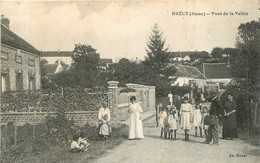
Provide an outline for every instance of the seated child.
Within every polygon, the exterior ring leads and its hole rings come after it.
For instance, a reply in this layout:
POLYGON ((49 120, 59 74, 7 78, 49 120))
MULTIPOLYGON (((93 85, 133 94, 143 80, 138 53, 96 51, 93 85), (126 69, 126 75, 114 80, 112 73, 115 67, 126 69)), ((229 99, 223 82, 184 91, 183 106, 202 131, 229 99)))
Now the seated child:
POLYGON ((78 134, 74 134, 73 136, 73 140, 70 147, 70 152, 75 153, 81 152, 85 150, 87 147, 85 147, 79 144, 79 135, 78 134))
POLYGON ((175 107, 173 107, 170 111, 168 118, 169 128, 169 129, 171 140, 175 141, 176 139, 176 132, 178 128, 178 116, 177 111, 175 107), (173 136, 173 132, 174 134, 174 139, 173 136))
POLYGON ((88 143, 85 137, 85 133, 84 132, 80 132, 80 134, 78 142, 79 145, 84 147, 86 149, 83 151, 87 151, 90 144, 88 143))
POLYGON ((99 122, 100 124, 99 134, 101 135, 101 139, 104 140, 106 140, 110 133, 109 134, 109 130, 108 115, 106 114, 101 118, 103 119, 99 122))
POLYGON ((167 113, 166 108, 162 108, 164 109, 160 112, 159 117, 159 126, 161 129, 161 137, 163 137, 164 129, 164 120, 167 116, 167 113))
POLYGON ((206 108, 205 106, 202 110, 202 117, 201 128, 205 129, 204 130, 205 136, 206 138, 208 135, 208 128, 209 126, 204 124, 204 122, 205 116, 209 115, 208 110, 207 106, 206 108))

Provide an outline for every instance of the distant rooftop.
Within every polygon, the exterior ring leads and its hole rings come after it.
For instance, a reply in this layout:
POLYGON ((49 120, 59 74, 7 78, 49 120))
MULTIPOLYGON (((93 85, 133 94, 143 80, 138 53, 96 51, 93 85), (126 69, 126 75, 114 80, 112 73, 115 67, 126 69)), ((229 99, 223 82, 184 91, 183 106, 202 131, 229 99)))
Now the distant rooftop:
POLYGON ((73 51, 42 51, 40 55, 42 57, 70 57, 74 54, 73 51))
POLYGON ((195 67, 188 66, 182 65, 176 65, 177 70, 175 74, 174 75, 174 76, 178 76, 191 78, 200 79, 206 79, 204 75, 195 67))
POLYGON ((169 56, 172 57, 179 57, 184 58, 185 56, 189 56, 194 53, 200 53, 204 51, 179 51, 177 52, 168 52, 169 56))
POLYGON ((211 79, 218 79, 231 78, 231 74, 230 69, 226 63, 203 63, 203 72, 206 77, 206 78, 211 79))
POLYGON ((113 63, 112 59, 110 58, 100 58, 100 62, 103 63, 113 63))
POLYGON ((43 68, 47 74, 54 74, 59 64, 57 63, 53 64, 47 64, 43 66, 43 68))

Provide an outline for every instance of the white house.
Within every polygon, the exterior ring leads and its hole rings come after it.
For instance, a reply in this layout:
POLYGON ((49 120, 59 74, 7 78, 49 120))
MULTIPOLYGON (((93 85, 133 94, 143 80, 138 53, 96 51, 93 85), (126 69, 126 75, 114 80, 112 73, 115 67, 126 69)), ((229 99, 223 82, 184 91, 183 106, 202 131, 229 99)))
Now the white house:
POLYGON ((182 86, 189 85, 193 83, 197 85, 200 89, 201 88, 206 84, 206 79, 204 75, 195 67, 193 67, 182 65, 176 65, 177 70, 173 77, 172 75, 170 78, 174 79, 177 78, 177 80, 172 83, 172 86, 182 86))
POLYGON ((59 51, 45 51, 41 52, 41 58, 47 60, 49 64, 53 64, 58 60, 63 62, 68 65, 71 65, 72 61, 72 57, 73 53, 72 51, 63 51, 57 50, 59 51))
POLYGON ((58 63, 48 64, 44 65, 43 68, 43 69, 46 73, 46 75, 51 75, 59 73, 63 71, 64 69, 64 68, 61 63, 60 60, 58 63))
POLYGON ((208 82, 217 83, 221 84, 226 85, 231 82, 232 78, 231 76, 230 67, 225 63, 203 63, 203 73, 205 77, 206 77, 208 82))

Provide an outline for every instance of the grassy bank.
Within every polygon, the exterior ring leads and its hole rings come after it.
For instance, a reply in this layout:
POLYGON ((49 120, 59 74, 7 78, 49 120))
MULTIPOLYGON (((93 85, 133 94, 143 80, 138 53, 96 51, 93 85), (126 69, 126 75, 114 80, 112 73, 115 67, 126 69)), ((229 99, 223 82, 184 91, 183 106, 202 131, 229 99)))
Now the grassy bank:
POLYGON ((69 152, 69 149, 73 134, 73 130, 65 135, 58 131, 54 132, 53 131, 49 131, 45 124, 41 124, 37 125, 36 130, 36 136, 32 138, 32 125, 27 124, 18 128, 17 146, 13 145, 12 127, 9 126, 10 131, 6 134, 9 138, 6 142, 6 147, 2 151, 0 155, 1 159, 1 162, 5 163, 14 162, 53 162, 92 162, 96 159, 100 157, 105 153, 121 143, 127 139, 128 130, 128 126, 124 125, 120 125, 117 127, 113 128, 113 133, 111 137, 109 137, 107 141, 100 141, 97 135, 97 127, 95 126, 86 125, 82 127, 76 129, 84 132, 88 141, 91 144, 88 151, 74 154, 69 152))

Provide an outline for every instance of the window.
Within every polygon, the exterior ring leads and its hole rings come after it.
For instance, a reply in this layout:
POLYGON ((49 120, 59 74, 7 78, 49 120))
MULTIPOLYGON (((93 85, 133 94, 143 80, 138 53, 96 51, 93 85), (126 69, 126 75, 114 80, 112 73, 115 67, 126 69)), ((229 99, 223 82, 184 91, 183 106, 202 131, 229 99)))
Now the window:
POLYGON ((17 72, 16 75, 16 90, 23 90, 23 74, 21 72, 17 72))
POLYGON ((28 64, 29 66, 33 66, 34 68, 35 64, 35 60, 30 58, 28 60, 28 64))
POLYGON ((9 59, 9 55, 8 51, 4 50, 2 50, 1 53, 1 60, 8 60, 9 59))
POLYGON ((36 86, 35 82, 36 84, 35 79, 35 73, 29 72, 28 75, 28 83, 29 85, 28 86, 29 90, 34 91, 32 90, 36 90, 36 86))
POLYGON ((1 83, 2 89, 1 87, 2 92, 4 92, 8 90, 8 85, 7 74, 6 73, 2 73, 1 78, 1 83))
POLYGON ((10 90, 10 84, 9 75, 9 71, 8 67, 4 67, 4 65, 1 70, 1 91, 4 92, 10 90))
POLYGON ((22 64, 22 57, 20 53, 20 51, 21 50, 17 49, 17 54, 15 56, 15 61, 18 63, 22 64))

